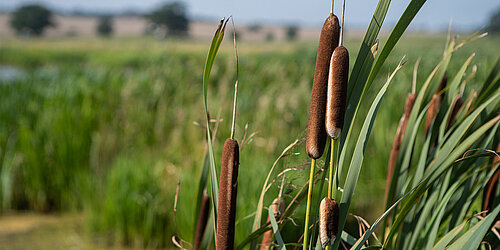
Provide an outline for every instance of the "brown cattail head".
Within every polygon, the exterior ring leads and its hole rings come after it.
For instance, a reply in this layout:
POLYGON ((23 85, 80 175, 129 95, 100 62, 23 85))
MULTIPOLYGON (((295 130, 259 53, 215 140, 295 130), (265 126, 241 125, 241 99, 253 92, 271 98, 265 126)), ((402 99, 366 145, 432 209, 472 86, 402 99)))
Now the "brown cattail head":
POLYGON ((445 72, 445 73, 438 87, 438 88, 432 98, 431 101, 429 108, 427 112, 425 127, 425 133, 427 136, 431 125, 439 111, 442 100, 444 93, 441 93, 442 91, 445 87, 447 83, 447 72, 445 72))
MULTIPOLYGON (((483 193, 483 198, 482 211, 486 211, 487 214, 491 211, 495 196, 495 192, 497 189, 499 179, 500 175, 500 168, 498 168, 488 182, 485 189, 483 193)), ((500 160, 500 157, 495 155, 493 160, 492 169, 493 169, 500 160)), ((496 151, 498 155, 500 151, 500 142, 499 144, 498 142, 496 151)))
POLYGON ((326 19, 321 31, 317 56, 312 90, 306 141, 306 150, 309 157, 316 159, 322 156, 326 142, 325 119, 327 92, 328 75, 331 56, 339 41, 339 25, 338 18, 334 15, 326 19))
POLYGON ((409 93, 406 99, 404 111, 404 115, 405 119, 409 118, 410 115, 415 102, 417 96, 416 93, 409 93))
POLYGON ((403 115, 400 120, 396 133, 391 151, 390 156, 388 167, 388 171, 386 181, 385 197, 385 202, 386 204, 389 198, 390 197, 388 197, 390 185, 392 180, 392 178, 397 161, 397 159, 399 152, 403 130, 405 119, 404 115, 403 115))
POLYGON ((445 94, 440 92, 446 87, 448 79, 447 72, 445 72, 442 79, 441 80, 437 90, 436 90, 435 94, 440 94, 442 95, 445 94))
MULTIPOLYGON (((277 197, 279 198, 274 199, 274 200, 271 206, 272 206, 272 210, 274 215, 276 219, 280 217, 284 212, 285 208, 285 203, 284 199, 277 197)), ((269 249, 272 241, 273 235, 273 230, 269 230, 264 233, 260 248, 261 250, 265 250, 269 249)), ((269 223, 270 219, 268 218, 267 222, 269 223)))
POLYGON ((415 102, 416 98, 416 93, 411 93, 407 95, 404 111, 404 113, 400 120, 396 133, 393 143, 389 161, 387 178, 386 180, 385 203, 389 197, 388 198, 388 193, 394 170, 399 152, 401 143, 402 143, 411 112, 415 102))
POLYGON ((415 93, 411 93, 409 94, 408 94, 405 105, 403 117, 404 119, 403 123, 399 137, 399 142, 397 143, 401 144, 407 127, 410 115, 416 99, 417 95, 415 93))
POLYGON ((340 136, 344 121, 344 117, 346 106, 346 100, 349 66, 349 57, 348 50, 342 45, 334 49, 330 62, 330 66, 328 82, 327 101, 326 115, 325 124, 327 133, 331 138, 336 139, 340 136))
POLYGON ((447 132, 455 120, 457 115, 458 115, 459 110, 460 110, 464 103, 464 99, 463 99, 462 95, 457 95, 453 100, 451 105, 451 109, 450 114, 448 118, 446 129, 447 132))
POLYGON ((338 203, 333 199, 325 197, 320 204, 319 219, 319 235, 321 243, 324 249, 329 242, 333 243, 336 237, 338 231, 339 209, 338 203))
POLYGON ((198 217, 198 219, 196 227, 196 231, 193 249, 196 250, 200 249, 201 244, 204 232, 205 232, 206 226, 207 224, 210 207, 210 202, 209 197, 205 191, 203 195, 203 196, 198 217))
POLYGON ((224 144, 222 159, 220 178, 217 219, 216 244, 217 249, 219 250, 234 249, 234 244, 235 216, 236 212, 237 181, 239 160, 239 147, 236 140, 228 138, 224 144))

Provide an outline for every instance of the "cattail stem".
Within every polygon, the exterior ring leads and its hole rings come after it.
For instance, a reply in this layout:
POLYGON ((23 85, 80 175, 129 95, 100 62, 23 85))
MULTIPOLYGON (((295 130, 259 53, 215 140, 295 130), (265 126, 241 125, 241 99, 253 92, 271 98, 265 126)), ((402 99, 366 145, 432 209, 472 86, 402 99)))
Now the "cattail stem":
POLYGON ((331 3, 331 8, 330 17, 333 17, 334 7, 334 0, 332 0, 331 3))
MULTIPOLYGON (((329 180, 328 187, 328 198, 332 200, 333 193, 332 191, 335 186, 335 190, 339 189, 338 188, 338 170, 337 165, 338 167, 337 157, 336 155, 338 151, 339 144, 339 140, 335 140, 331 137, 331 149, 330 168, 329 177, 328 182, 329 180), (335 168, 335 175, 333 175, 333 168, 335 168)), ((327 245, 325 249, 330 250, 330 245, 327 245)))
POLYGON ((336 155, 337 155, 339 146, 339 140, 335 140, 331 137, 331 149, 330 168, 329 177, 328 182, 329 180, 328 187, 328 198, 332 199, 335 195, 334 195, 333 191, 338 189, 338 167, 337 169, 338 164, 337 159, 338 159, 336 155), (335 175, 333 174, 334 172, 335 170, 335 175))
POLYGON ((304 235, 303 246, 303 250, 307 250, 308 249, 309 231, 309 222, 311 203, 312 197, 313 183, 314 175, 315 163, 315 159, 312 159, 311 162, 310 173, 308 189, 308 193, 306 209, 306 213, 304 227, 304 235))
POLYGON ((343 44, 343 35, 344 21, 345 5, 345 0, 343 0, 342 7, 342 12, 341 23, 340 32, 339 45, 342 46, 343 44))
POLYGON ((236 34, 234 22, 232 16, 231 18, 233 29, 233 39, 235 55, 236 65, 236 77, 234 89, 234 99, 233 106, 232 123, 230 139, 234 139, 235 129, 236 114, 237 106, 237 90, 238 86, 239 70, 238 56, 236 38, 236 34))
POLYGON ((328 182, 328 192, 327 197, 331 199, 332 197, 333 175, 333 166, 334 168, 333 159, 335 150, 334 149, 334 145, 335 141, 332 137, 331 139, 331 147, 330 166, 328 182))

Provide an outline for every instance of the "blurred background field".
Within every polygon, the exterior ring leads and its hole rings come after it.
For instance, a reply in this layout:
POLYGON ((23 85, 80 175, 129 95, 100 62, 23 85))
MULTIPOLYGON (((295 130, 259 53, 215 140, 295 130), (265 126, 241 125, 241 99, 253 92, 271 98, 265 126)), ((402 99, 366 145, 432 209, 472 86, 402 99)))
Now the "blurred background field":
MULTIPOLYGON (((172 234, 191 242, 195 196, 206 146, 203 127, 202 72, 211 36, 218 21, 204 23, 200 37, 123 36, 117 37, 75 36, 17 37, 10 33, 0 39, 0 249, 28 249, 33 246, 48 249, 66 249, 72 246, 80 248, 159 247, 171 248, 172 234), (178 203, 174 214, 174 199, 179 182, 178 203)), ((236 243, 249 234, 255 209, 265 176, 279 154, 297 138, 300 142, 293 150, 301 155, 289 157, 279 165, 280 171, 292 167, 298 168, 290 177, 306 182, 305 132, 317 45, 317 28, 304 29, 298 39, 286 39, 286 28, 280 27, 272 39, 264 33, 260 38, 245 40, 243 34, 238 42, 239 56, 239 108, 236 137, 241 143, 236 236, 236 243)), ((410 91, 414 62, 421 57, 417 81, 418 87, 441 58, 447 37, 446 33, 413 32, 405 35, 389 58, 375 84, 380 85, 405 54, 408 62, 396 76, 379 112, 367 149, 366 160, 355 195, 353 212, 372 222, 384 211, 383 200, 388 159, 397 125, 403 111, 406 94, 410 91)), ((220 121, 214 145, 216 162, 220 162, 223 142, 229 136, 235 67, 231 35, 229 31, 215 63, 209 90, 209 109, 211 117, 220 121)), ((474 82, 482 82, 500 54, 500 36, 490 35, 467 45, 455 54, 449 68, 454 74, 471 54, 476 53, 472 63, 478 66, 476 76, 466 88, 466 93, 474 90, 474 82)), ((347 33, 345 44, 354 59, 362 39, 362 32, 347 33)), ((266 196, 264 204, 269 204, 279 190, 279 180, 266 196)), ((473 32, 452 32, 452 37, 462 40, 473 32)), ((288 235, 296 235, 303 228, 297 225, 295 233, 291 228, 288 235)), ((285 183, 285 193, 295 188, 291 183, 285 183)), ((299 221, 304 211, 298 209, 295 213, 299 221)))

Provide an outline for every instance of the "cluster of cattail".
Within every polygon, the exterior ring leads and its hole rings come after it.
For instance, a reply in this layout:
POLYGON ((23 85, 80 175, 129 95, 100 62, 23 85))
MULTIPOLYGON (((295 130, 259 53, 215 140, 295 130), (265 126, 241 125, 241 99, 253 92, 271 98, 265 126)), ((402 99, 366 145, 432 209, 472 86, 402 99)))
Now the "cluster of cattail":
MULTIPOLYGON (((271 206, 275 219, 278 219, 284 213, 285 207, 285 200, 279 197, 275 199, 274 199, 271 206)), ((268 250, 270 247, 272 243, 273 235, 273 230, 270 229, 263 234, 263 237, 261 243, 260 249, 263 250, 268 250)), ((267 223, 268 225, 270 222, 270 218, 268 218, 267 223)))
MULTIPOLYGON (((306 148, 308 156, 312 158, 309 186, 308 204, 306 208, 306 218, 304 232, 304 240, 303 249, 308 248, 308 236, 310 203, 310 199, 312 192, 312 184, 314 161, 322 156, 326 144, 327 134, 331 139, 332 143, 340 137, 343 127, 346 103, 347 87, 349 67, 349 55, 347 49, 343 46, 342 39, 343 28, 339 26, 338 18, 333 13, 333 1, 331 15, 326 20, 322 28, 319 43, 311 99, 307 132, 306 148)), ((339 214, 337 202, 331 198, 331 192, 329 192, 329 197, 323 199, 320 206, 319 229, 321 242, 324 248, 327 243, 334 239, 337 232, 338 218, 339 214)), ((342 27, 345 2, 344 0, 342 15, 342 27)), ((332 180, 329 180, 329 185, 333 185, 332 180)), ((337 156, 331 155, 332 158, 337 156)))

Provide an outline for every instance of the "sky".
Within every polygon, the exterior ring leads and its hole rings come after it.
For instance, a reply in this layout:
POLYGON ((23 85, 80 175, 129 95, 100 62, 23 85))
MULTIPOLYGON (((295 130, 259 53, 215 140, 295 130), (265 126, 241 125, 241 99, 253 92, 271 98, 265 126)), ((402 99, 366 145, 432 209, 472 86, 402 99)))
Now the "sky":
MULTIPOLYGON (((330 0, 250 0, 184 0, 190 17, 216 20, 226 16, 233 15, 236 24, 267 23, 308 26, 315 27, 321 26, 324 20, 328 16, 330 9, 330 0)), ((474 30, 484 27, 488 21, 491 14, 500 7, 500 1, 496 0, 428 0, 411 24, 409 29, 420 30, 439 31, 446 30, 451 19, 453 22, 452 28, 459 31, 474 30)), ((79 10, 101 12, 120 12, 129 10, 148 11, 168 1, 164 0, 42 0, 35 1, 30 0, 0 0, 0 9, 11 10, 25 3, 41 3, 54 9, 68 11, 79 10)), ((345 27, 366 28, 377 5, 378 0, 346 0, 345 27)), ((386 25, 393 26, 408 4, 410 0, 392 0, 385 22, 386 25)), ((335 13, 340 17, 341 5, 341 0, 335 0, 335 13)))

